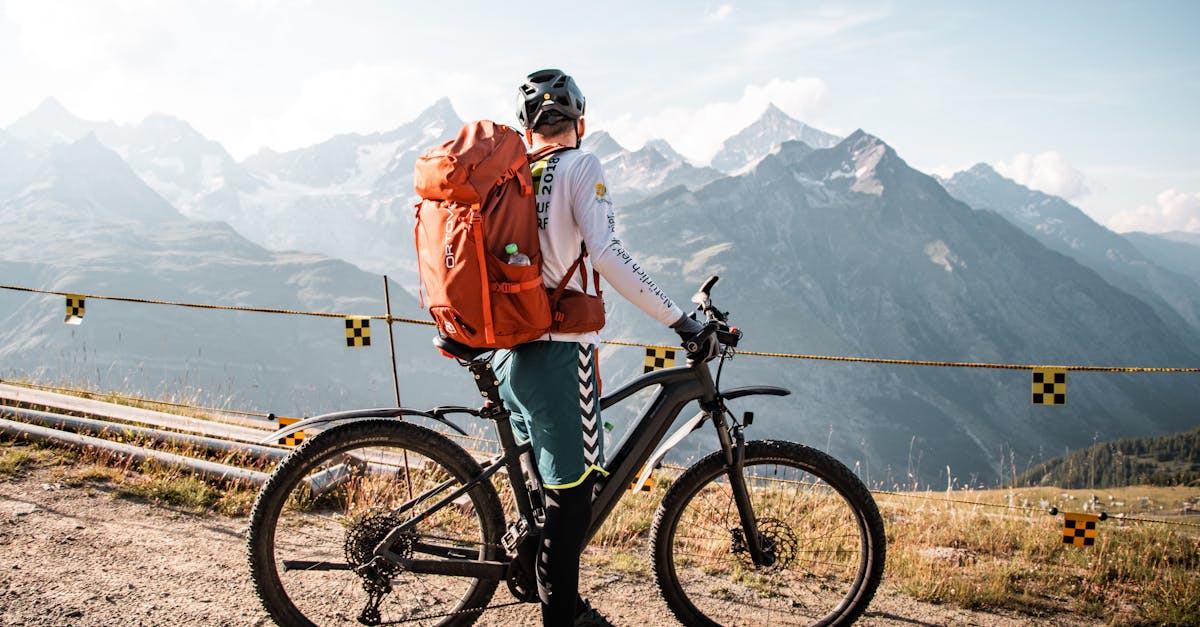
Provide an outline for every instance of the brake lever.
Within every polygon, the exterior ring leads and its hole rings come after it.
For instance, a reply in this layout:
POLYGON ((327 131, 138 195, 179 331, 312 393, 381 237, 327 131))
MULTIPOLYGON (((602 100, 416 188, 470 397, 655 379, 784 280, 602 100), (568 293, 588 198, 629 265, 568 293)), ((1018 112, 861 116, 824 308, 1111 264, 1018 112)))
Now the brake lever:
POLYGON ((686 353, 691 354, 697 353, 703 345, 705 340, 714 333, 717 332, 718 326, 715 322, 710 321, 706 324, 704 329, 691 338, 683 342, 682 345, 686 353))

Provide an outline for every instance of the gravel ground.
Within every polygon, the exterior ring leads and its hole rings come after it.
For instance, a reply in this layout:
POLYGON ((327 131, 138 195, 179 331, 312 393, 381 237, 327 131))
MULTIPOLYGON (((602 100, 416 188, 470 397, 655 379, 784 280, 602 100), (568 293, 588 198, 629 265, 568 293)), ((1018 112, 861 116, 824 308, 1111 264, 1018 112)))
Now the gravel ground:
MULTIPOLYGON (((260 606, 249 581, 244 552, 245 517, 233 518, 212 514, 198 515, 142 501, 116 497, 106 483, 64 488, 59 481, 62 469, 36 468, 14 479, 0 479, 0 625, 270 625, 270 620, 260 606)), ((589 566, 582 575, 585 595, 617 625, 657 626, 677 624, 649 581, 637 575, 589 566)), ((968 611, 915 601, 888 589, 886 582, 860 624, 886 626, 941 625, 1081 625, 1090 623, 1062 615, 1040 621, 1024 617, 968 611)), ((522 605, 488 611, 477 624, 488 626, 534 625, 540 623, 536 605, 522 605)), ((494 602, 511 601, 502 585, 494 602)))

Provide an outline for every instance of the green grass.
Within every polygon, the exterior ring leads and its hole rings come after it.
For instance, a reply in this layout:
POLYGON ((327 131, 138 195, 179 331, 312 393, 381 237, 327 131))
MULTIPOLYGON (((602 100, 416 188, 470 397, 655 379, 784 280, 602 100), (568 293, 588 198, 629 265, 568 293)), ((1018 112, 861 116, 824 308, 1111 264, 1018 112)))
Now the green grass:
POLYGON ((5 446, 0 453, 0 479, 12 479, 20 476, 30 469, 52 463, 57 457, 56 452, 52 449, 26 445, 19 445, 15 446, 5 446))

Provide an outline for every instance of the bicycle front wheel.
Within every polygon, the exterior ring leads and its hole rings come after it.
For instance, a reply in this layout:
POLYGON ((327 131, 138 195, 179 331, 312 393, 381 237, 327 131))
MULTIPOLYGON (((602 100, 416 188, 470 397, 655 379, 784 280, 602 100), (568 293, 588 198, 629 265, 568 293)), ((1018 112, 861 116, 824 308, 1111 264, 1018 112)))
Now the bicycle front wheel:
POLYGON ((684 472, 667 493, 657 512, 651 532, 655 574, 661 593, 675 615, 684 625, 833 625, 850 623, 863 613, 882 577, 886 542, 881 518, 868 490, 844 465, 824 453, 793 442, 759 441, 746 443, 741 479, 745 482, 766 564, 753 564, 723 454, 714 452, 684 472))
POLYGON ((408 623, 419 625, 468 625, 474 622, 493 594, 499 581, 408 572, 399 563, 374 558, 374 548, 394 529, 416 515, 429 516, 398 538, 392 550, 403 558, 432 559, 497 560, 502 554, 503 512, 493 484, 484 480, 460 498, 430 513, 428 507, 481 473, 480 466, 468 453, 441 434, 414 424, 391 420, 367 420, 336 427, 309 440, 287 457, 260 491, 251 514, 248 544, 250 569, 255 589, 271 617, 280 625, 316 625, 408 623))

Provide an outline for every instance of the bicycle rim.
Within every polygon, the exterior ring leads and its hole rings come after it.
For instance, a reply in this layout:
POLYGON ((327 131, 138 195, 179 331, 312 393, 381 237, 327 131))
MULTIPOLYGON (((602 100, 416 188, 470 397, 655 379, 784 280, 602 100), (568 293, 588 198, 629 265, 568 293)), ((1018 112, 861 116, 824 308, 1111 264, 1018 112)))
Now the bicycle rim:
MULTIPOLYGON (((470 578, 411 573, 392 563, 373 560, 373 549, 390 531, 478 473, 478 465, 462 450, 434 432, 412 425, 385 420, 347 425, 313 438, 284 461, 259 495, 251 520, 250 561, 256 589, 273 618, 280 624, 377 624, 454 625, 471 624, 491 597, 498 582, 470 578), (444 486, 441 492, 430 494, 437 486, 444 486)), ((402 537, 392 549, 403 557, 427 560, 436 555, 475 559, 497 559, 503 520, 498 498, 490 483, 484 483, 463 497, 438 510, 402 537)))
POLYGON ((654 545, 656 575, 662 593, 678 618, 687 625, 821 625, 849 623, 863 612, 882 576, 885 543, 881 519, 866 489, 848 469, 825 454, 797 444, 782 442, 748 442, 742 471, 757 520, 760 541, 773 563, 757 566, 752 563, 722 455, 711 455, 683 474, 666 497, 655 522, 654 545))

